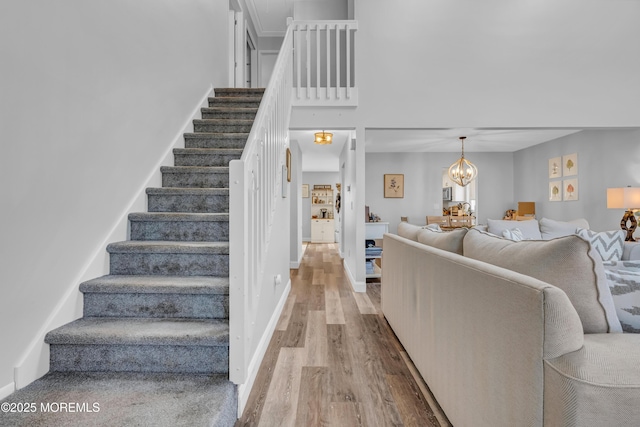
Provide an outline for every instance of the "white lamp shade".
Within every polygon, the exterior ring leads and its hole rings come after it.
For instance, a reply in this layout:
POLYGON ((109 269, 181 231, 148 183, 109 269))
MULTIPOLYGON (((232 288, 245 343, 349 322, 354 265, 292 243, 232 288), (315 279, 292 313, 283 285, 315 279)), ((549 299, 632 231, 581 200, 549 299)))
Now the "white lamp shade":
POLYGON ((616 209, 636 209, 640 208, 640 187, 624 187, 622 188, 607 188, 607 208, 616 209))

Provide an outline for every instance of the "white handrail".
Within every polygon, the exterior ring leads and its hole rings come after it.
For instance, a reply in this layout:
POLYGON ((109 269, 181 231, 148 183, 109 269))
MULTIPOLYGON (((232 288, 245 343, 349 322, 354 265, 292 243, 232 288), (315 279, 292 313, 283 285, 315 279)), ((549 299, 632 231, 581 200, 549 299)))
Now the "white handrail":
POLYGON ((288 133, 290 117, 293 68, 292 63, 292 32, 289 28, 285 37, 271 77, 265 91, 241 158, 230 162, 230 284, 229 297, 230 323, 229 376, 231 381, 237 384, 243 384, 247 378, 248 368, 252 355, 251 343, 266 325, 254 325, 259 291, 272 232, 275 202, 282 194, 282 168, 288 143, 288 133))
POLYGON ((250 365, 257 351, 255 342, 263 338, 266 326, 255 322, 261 303, 259 299, 260 291, 266 279, 264 275, 266 258, 271 240, 276 202, 283 194, 283 168, 288 144, 288 133, 292 104, 301 105, 300 101, 328 105, 357 105, 357 88, 351 75, 354 66, 352 41, 357 27, 357 21, 294 21, 289 26, 271 76, 265 91, 241 157, 230 162, 230 222, 230 267, 229 312, 230 319, 229 342, 229 379, 236 384, 244 384, 248 378, 250 365), (322 49, 321 31, 326 32, 324 49, 322 49), (335 73, 335 85, 332 85, 331 73, 335 73), (339 32, 343 32, 347 35, 342 39, 339 32), (315 44, 311 43, 311 37, 315 37, 315 44), (341 39, 346 42, 345 51, 341 39), (312 59, 318 62, 312 67, 312 59), (326 67, 321 66, 322 61, 326 62, 326 67))

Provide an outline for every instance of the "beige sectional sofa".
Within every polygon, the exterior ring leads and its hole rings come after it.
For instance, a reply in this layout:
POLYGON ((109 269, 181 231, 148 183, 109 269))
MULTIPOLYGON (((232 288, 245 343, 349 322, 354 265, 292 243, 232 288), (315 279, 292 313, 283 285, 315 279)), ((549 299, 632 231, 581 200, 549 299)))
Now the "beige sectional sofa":
POLYGON ((382 311, 453 426, 640 426, 640 334, 622 333, 604 277, 602 261, 589 242, 573 235, 542 240, 515 242, 475 229, 438 233, 403 222, 398 228, 398 235, 384 235, 382 265, 382 311))

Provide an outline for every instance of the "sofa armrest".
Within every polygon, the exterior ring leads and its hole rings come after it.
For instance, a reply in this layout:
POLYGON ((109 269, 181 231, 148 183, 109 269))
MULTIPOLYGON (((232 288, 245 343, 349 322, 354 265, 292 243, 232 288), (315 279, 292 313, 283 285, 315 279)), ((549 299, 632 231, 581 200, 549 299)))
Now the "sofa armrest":
POLYGON ((628 425, 640 419, 640 340, 640 334, 631 334, 612 333, 608 334, 585 334, 583 347, 576 351, 545 361, 544 368, 544 425, 580 426, 615 425, 628 425))
POLYGON ((625 240, 623 251, 622 260, 640 260, 640 242, 626 242, 625 240))

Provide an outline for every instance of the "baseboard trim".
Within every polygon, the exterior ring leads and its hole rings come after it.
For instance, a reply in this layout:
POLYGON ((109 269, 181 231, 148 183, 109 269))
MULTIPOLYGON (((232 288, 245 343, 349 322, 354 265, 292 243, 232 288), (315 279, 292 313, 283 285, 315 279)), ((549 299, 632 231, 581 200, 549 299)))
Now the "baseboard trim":
POLYGON ((241 418, 257 375, 261 363, 267 350, 270 341, 274 332, 283 309, 291 289, 291 280, 289 280, 265 330, 262 336, 252 359, 247 369, 247 381, 237 386, 238 400, 238 412, 237 417, 241 418))
POLYGON ((193 132, 193 120, 201 118, 201 108, 208 105, 208 98, 213 95, 214 87, 209 85, 204 96, 200 99, 198 104, 191 112, 189 117, 174 137, 172 141, 139 190, 122 212, 107 235, 82 267, 76 279, 72 281, 64 295, 57 303, 51 313, 41 328, 29 344, 18 363, 14 368, 14 381, 15 389, 20 389, 41 377, 49 371, 49 345, 44 342, 44 338, 47 332, 82 316, 83 298, 78 288, 80 283, 108 273, 109 267, 109 259, 106 255, 106 247, 109 243, 123 240, 128 238, 130 234, 128 216, 130 212, 146 210, 147 206, 146 188, 161 186, 161 178, 160 166, 173 165, 173 149, 184 147, 183 133, 193 132))
POLYGON ((0 387, 0 400, 1 400, 7 397, 12 394, 15 390, 15 382, 12 382, 4 386, 0 387))
POLYGON ((353 291, 358 292, 362 292, 362 293, 366 292, 366 282, 358 282, 353 275, 348 266, 347 262, 343 263, 345 272, 346 272, 347 277, 352 287, 353 291))

